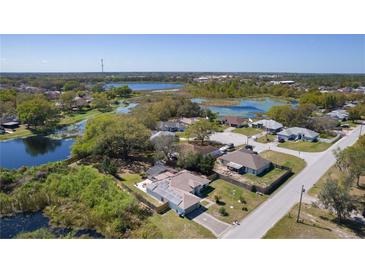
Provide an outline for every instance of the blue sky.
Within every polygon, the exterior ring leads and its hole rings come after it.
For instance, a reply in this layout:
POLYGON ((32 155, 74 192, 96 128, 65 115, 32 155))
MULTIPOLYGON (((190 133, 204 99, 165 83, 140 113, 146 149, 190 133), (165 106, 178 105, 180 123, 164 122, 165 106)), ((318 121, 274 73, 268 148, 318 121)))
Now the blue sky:
POLYGON ((1 72, 95 72, 100 71, 100 58, 104 59, 105 71, 115 72, 120 71, 207 71, 248 72, 284 72, 327 73, 365 73, 365 35, 1 35, 1 72))

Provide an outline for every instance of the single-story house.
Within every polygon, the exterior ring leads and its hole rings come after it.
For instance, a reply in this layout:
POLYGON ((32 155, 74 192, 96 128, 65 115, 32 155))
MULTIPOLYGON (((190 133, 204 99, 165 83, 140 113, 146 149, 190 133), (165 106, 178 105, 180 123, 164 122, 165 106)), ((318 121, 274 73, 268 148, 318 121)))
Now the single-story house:
POLYGON ((47 98, 51 100, 55 100, 59 98, 60 98, 61 92, 59 91, 46 91, 45 94, 47 98))
POLYGON ((279 131, 283 128, 283 126, 282 124, 271 119, 270 120, 266 119, 264 119, 251 123, 252 128, 253 127, 266 129, 265 130, 270 133, 275 133, 279 131))
POLYGON ((278 139, 279 141, 296 140, 312 141, 317 141, 320 134, 316 132, 305 128, 295 127, 291 127, 293 128, 288 128, 277 133, 278 139))
POLYGON ((175 211, 180 215, 185 215, 191 212, 200 207, 200 203, 199 203, 201 199, 194 194, 199 194, 204 187, 209 184, 210 180, 204 177, 192 174, 191 172, 184 170, 174 175, 151 183, 146 186, 147 193, 154 197, 162 202, 167 202, 170 208, 175 211))
POLYGON ((246 173, 254 174, 255 175, 259 175, 271 169, 273 164, 269 161, 263 158, 257 154, 251 151, 238 150, 233 152, 229 153, 218 158, 218 161, 229 169, 241 174, 246 173))
POLYGON ((165 165, 161 162, 157 162, 157 163, 146 171, 147 177, 152 180, 159 180, 175 175, 173 174, 177 172, 175 170, 165 165))
POLYGON ((231 127, 242 127, 243 125, 244 124, 248 122, 248 120, 244 118, 235 116, 224 116, 222 120, 221 119, 222 124, 225 124, 230 126, 231 127))
POLYGON ((345 110, 339 109, 341 110, 335 110, 328 113, 326 114, 332 118, 342 121, 344 121, 348 119, 349 115, 349 113, 345 110))
POLYGON ((183 123, 176 121, 159 121, 157 125, 157 129, 161 131, 177 132, 181 132, 185 130, 185 126, 183 123))

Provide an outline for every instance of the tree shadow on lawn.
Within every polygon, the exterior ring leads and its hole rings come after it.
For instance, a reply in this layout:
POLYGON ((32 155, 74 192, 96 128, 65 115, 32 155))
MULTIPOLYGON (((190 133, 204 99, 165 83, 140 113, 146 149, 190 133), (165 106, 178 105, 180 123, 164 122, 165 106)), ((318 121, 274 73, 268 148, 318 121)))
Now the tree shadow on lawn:
POLYGON ((300 222, 298 223, 306 226, 307 226, 321 229, 329 231, 332 231, 332 229, 325 227, 323 227, 313 223, 305 223, 305 221, 300 222))
POLYGON ((340 224, 337 220, 337 219, 332 220, 332 221, 341 227, 345 227, 349 229, 353 232, 359 237, 361 238, 365 238, 365 225, 355 221, 351 220, 343 220, 340 224))

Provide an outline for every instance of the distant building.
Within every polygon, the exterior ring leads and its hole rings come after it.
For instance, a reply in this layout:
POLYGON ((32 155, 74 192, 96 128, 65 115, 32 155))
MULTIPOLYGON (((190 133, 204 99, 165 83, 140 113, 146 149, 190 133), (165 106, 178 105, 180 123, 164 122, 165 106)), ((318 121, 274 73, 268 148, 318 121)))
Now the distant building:
POLYGON ((264 128, 267 132, 271 133, 275 133, 279 131, 283 128, 283 125, 280 123, 273 120, 270 120, 264 119, 251 123, 252 128, 253 127, 260 128, 264 128))
POLYGON ((320 134, 316 132, 305 128, 295 127, 291 127, 293 128, 288 128, 277 133, 278 139, 279 141, 296 140, 312 141, 317 141, 320 134))
POLYGON ((276 85, 282 84, 283 85, 290 85, 295 84, 295 81, 289 80, 285 80, 281 81, 270 81, 271 84, 276 85))
POLYGON ((186 126, 182 123, 178 121, 159 121, 157 125, 157 129, 161 131, 177 132, 181 132, 185 130, 186 126))
POLYGON ((339 121, 344 121, 348 119, 349 115, 349 113, 345 110, 339 109, 341 110, 335 110, 328 113, 326 114, 329 116, 334 119, 341 120, 339 121))

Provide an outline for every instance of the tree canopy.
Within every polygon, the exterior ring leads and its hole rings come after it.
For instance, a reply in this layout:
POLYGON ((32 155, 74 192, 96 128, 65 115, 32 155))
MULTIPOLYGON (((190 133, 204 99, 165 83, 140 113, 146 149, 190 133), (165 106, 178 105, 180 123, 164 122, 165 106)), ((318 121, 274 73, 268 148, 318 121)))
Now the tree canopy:
POLYGON ((81 157, 89 155, 104 155, 117 158, 128 158, 129 154, 133 152, 141 152, 147 147, 149 142, 150 132, 144 125, 140 123, 134 118, 130 116, 114 114, 107 114, 88 120, 85 131, 83 136, 77 140, 72 149, 72 154, 78 157, 81 157))

